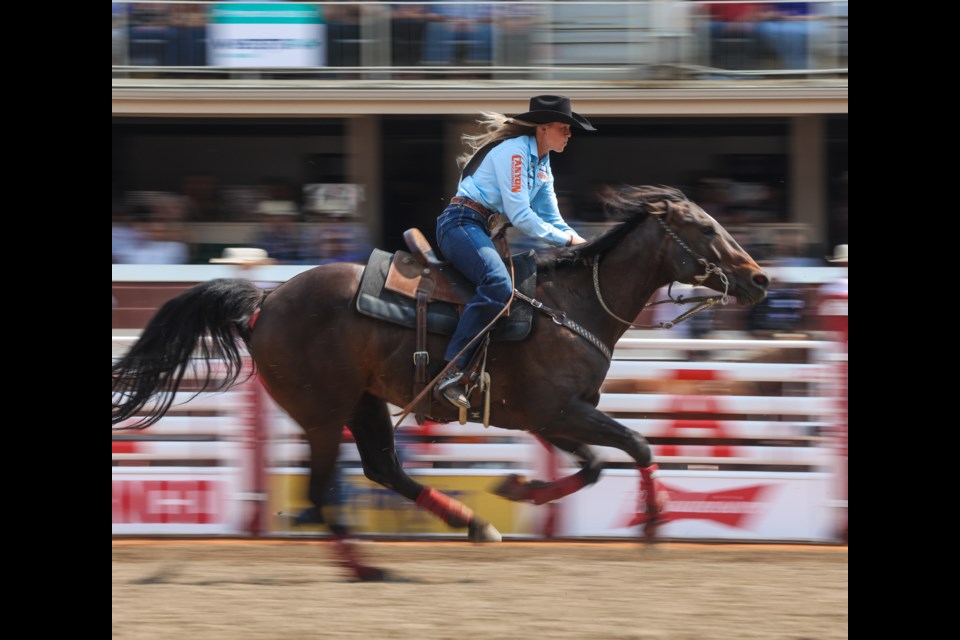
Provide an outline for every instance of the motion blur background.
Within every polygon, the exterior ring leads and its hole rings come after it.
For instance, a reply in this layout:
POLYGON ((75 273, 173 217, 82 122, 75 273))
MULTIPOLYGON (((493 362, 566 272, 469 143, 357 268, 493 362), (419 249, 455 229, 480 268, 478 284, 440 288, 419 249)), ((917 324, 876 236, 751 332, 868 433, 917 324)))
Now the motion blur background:
MULTIPOLYGON (((418 226, 433 243, 434 221, 456 189, 462 133, 473 130, 480 111, 523 112, 532 94, 563 93, 599 130, 574 134, 566 153, 551 156, 563 216, 586 237, 608 224, 599 195, 608 184, 665 184, 680 188, 724 225, 773 276, 769 301, 753 309, 723 307, 669 332, 628 332, 626 340, 667 340, 620 344, 617 356, 632 368, 613 367, 604 397, 628 396, 641 405, 606 410, 651 438, 668 483, 689 494, 689 505, 751 503, 734 525, 692 505, 685 525, 671 522, 665 536, 834 540, 845 537, 845 467, 846 293, 841 312, 832 293, 830 319, 823 314, 826 286, 846 276, 846 263, 827 262, 837 245, 847 245, 848 134, 847 1, 743 3, 653 0, 647 2, 515 1, 479 2, 112 2, 112 231, 114 356, 121 352, 162 302, 205 278, 241 275, 274 284, 315 265, 338 260, 365 260, 373 247, 397 251, 405 229, 418 226), (247 271, 208 263, 229 247, 262 247, 280 264, 247 271), (693 385, 689 370, 712 371, 693 385)), ((114 434, 114 533, 210 532, 295 533, 302 530, 265 514, 302 508, 305 447, 293 427, 274 414, 254 431, 241 397, 179 413, 139 435, 114 434), (256 465, 247 458, 250 442, 266 445, 256 465)), ((597 487, 600 499, 565 498, 566 517, 528 513, 523 506, 481 503, 486 475, 537 469, 543 454, 518 436, 441 426, 410 431, 409 463, 476 509, 503 514, 511 526, 490 517, 502 532, 523 535, 618 535, 614 522, 584 527, 585 509, 618 507, 636 482, 597 487)), ((385 523, 383 514, 408 513, 359 478, 354 458, 347 471, 364 531, 443 531, 417 521, 385 523)))

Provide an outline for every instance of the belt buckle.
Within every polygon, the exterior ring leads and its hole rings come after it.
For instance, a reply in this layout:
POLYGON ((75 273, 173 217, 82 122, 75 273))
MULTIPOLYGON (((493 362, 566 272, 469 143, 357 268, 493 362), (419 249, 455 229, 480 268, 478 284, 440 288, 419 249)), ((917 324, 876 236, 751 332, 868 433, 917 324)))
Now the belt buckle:
POLYGON ((487 219, 488 230, 492 232, 502 223, 503 218, 503 214, 497 213, 492 213, 487 219))

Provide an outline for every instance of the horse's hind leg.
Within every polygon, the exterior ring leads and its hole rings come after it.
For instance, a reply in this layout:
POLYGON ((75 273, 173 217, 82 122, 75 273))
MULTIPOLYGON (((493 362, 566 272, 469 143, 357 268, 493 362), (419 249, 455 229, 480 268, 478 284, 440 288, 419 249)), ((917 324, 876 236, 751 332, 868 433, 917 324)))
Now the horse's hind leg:
POLYGON ((311 522, 325 523, 333 535, 334 544, 341 564, 357 579, 367 581, 381 581, 387 576, 383 570, 363 564, 350 541, 351 533, 343 520, 342 501, 336 489, 336 475, 339 471, 336 465, 342 433, 342 425, 326 425, 324 426, 304 427, 310 447, 310 470, 308 496, 314 507, 306 514, 301 514, 301 518, 312 516, 311 522))
POLYGON ((431 512, 453 528, 467 528, 469 539, 478 542, 500 541, 501 536, 493 526, 475 515, 470 508, 443 493, 414 481, 403 469, 397 455, 390 416, 385 401, 366 393, 358 404, 350 425, 360 454, 365 475, 369 479, 405 497, 431 512))
POLYGON ((545 437, 532 433, 548 450, 555 447, 572 454, 579 459, 581 469, 577 473, 549 482, 536 480, 526 481, 516 474, 511 474, 491 490, 494 494, 513 501, 528 502, 538 505, 544 504, 571 494, 597 481, 602 471, 602 463, 592 449, 587 445, 556 437, 545 437))

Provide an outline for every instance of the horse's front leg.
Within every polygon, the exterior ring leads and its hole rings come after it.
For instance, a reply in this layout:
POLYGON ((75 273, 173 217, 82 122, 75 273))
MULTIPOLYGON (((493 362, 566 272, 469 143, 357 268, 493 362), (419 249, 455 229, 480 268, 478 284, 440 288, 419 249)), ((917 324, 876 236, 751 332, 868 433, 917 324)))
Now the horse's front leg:
POLYGON ((577 473, 552 481, 526 480, 512 473, 490 490, 494 494, 513 501, 526 502, 541 505, 569 495, 597 481, 602 471, 602 462, 588 445, 556 437, 546 437, 533 433, 540 443, 552 453, 553 446, 577 457, 581 468, 577 473))
POLYGON ((622 450, 634 460, 640 473, 640 500, 643 510, 638 513, 631 523, 644 525, 644 535, 649 540, 653 540, 659 527, 667 521, 666 510, 670 498, 657 477, 658 466, 654 463, 650 445, 642 435, 617 422, 588 403, 580 399, 573 399, 564 409, 560 418, 538 429, 538 435, 548 440, 559 438, 588 445, 612 447, 622 450))
POLYGON ((392 425, 386 403, 380 399, 366 393, 358 405, 350 424, 360 454, 365 477, 413 501, 419 506, 431 512, 451 528, 467 528, 469 539, 475 542, 499 542, 503 538, 495 527, 478 516, 467 506, 440 491, 420 484, 406 474, 397 456, 392 425))

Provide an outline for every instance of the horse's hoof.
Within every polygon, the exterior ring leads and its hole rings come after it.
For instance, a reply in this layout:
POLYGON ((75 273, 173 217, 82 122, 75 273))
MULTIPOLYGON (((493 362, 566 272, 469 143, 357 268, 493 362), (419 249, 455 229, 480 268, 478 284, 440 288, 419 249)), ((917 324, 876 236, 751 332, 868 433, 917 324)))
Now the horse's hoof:
POLYGON ((652 515, 645 511, 636 513, 626 526, 632 526, 641 525, 641 531, 645 542, 651 544, 658 542, 657 535, 660 527, 665 524, 668 520, 667 516, 663 513, 655 510, 652 515))
POLYGON ((470 541, 475 542, 502 542, 502 536, 497 529, 488 523, 480 523, 470 522, 469 527, 468 536, 470 541))
POLYGON ((525 484, 519 475, 515 474, 510 474, 501 482, 490 490, 494 495, 513 501, 526 501, 527 495, 525 484))
POLYGON ((647 544, 652 544, 659 542, 658 535, 660 528, 669 521, 669 514, 662 510, 658 509, 653 509, 652 513, 646 514, 645 522, 643 524, 643 535, 644 539, 647 544))
POLYGON ((345 567, 349 572, 351 577, 357 581, 370 582, 384 581, 388 580, 388 575, 387 571, 379 568, 368 566, 360 565, 358 566, 351 566, 345 567))
POLYGON ((309 507, 299 512, 294 518, 294 524, 299 526, 313 524, 326 524, 321 511, 316 507, 309 507))
POLYGON ((645 523, 643 530, 644 541, 648 544, 652 544, 658 542, 657 535, 659 528, 663 522, 663 518, 656 516, 654 516, 645 523))

